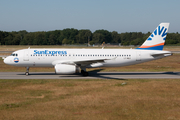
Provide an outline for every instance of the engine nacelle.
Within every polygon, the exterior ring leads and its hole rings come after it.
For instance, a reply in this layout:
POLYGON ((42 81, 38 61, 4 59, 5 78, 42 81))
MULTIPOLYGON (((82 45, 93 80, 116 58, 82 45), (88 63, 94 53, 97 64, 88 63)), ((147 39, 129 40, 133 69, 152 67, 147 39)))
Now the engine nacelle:
POLYGON ((55 66, 55 70, 56 74, 69 74, 78 73, 80 70, 80 68, 74 65, 60 64, 56 64, 55 66))

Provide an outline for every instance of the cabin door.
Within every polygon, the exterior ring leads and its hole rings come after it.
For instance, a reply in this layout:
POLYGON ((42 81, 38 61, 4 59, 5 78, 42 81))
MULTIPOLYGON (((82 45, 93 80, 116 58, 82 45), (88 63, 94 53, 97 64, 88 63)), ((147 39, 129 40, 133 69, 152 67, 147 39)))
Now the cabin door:
POLYGON ((138 51, 136 53, 136 61, 141 61, 141 53, 142 52, 138 51))
POLYGON ((25 61, 29 61, 29 50, 25 50, 24 53, 23 61, 24 60, 25 61))

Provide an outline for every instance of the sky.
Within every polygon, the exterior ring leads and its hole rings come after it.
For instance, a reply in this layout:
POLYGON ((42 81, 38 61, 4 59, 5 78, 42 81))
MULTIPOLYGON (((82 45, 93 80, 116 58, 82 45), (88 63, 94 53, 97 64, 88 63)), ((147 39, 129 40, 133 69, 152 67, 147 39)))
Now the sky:
POLYGON ((83 29, 88 29, 93 32, 102 29, 107 30, 111 32, 116 30, 118 33, 129 32, 142 32, 144 33, 151 32, 162 22, 170 22, 169 32, 180 32, 180 0, 1 0, 0 9, 0 31, 16 31, 25 30, 29 32, 44 31, 62 30, 68 28, 72 28, 80 30, 83 29))

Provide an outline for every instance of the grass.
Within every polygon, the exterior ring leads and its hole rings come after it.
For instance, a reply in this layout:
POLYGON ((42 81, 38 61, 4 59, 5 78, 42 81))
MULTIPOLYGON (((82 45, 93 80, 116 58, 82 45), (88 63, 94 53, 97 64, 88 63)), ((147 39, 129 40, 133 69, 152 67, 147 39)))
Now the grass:
POLYGON ((160 120, 169 119, 180 119, 180 106, 179 102, 180 98, 179 92, 180 92, 179 84, 180 86, 180 81, 176 79, 169 79, 163 80, 159 79, 149 80, 145 79, 143 80, 135 79, 131 80, 131 79, 124 81, 100 79, 96 80, 91 80, 85 81, 79 80, 0 80, 0 114, 1 112, 0 119, 19 119, 17 120, 32 119, 36 120, 43 119, 43 120, 50 119, 66 119, 70 120, 79 119, 93 120, 116 119, 131 119, 149 120, 156 119, 160 120), (120 84, 127 81, 127 84, 123 86, 120 84))

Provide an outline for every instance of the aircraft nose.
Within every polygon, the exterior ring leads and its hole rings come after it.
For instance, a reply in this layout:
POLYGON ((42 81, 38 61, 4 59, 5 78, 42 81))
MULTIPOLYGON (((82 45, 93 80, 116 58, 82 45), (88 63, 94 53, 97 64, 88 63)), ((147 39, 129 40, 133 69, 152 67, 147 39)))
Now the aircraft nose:
POLYGON ((7 59, 6 57, 3 61, 6 65, 7 63, 7 59))
POLYGON ((7 58, 9 57, 5 58, 3 62, 6 64, 9 64, 10 62, 11 61, 7 58))

